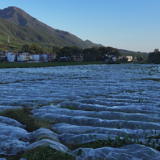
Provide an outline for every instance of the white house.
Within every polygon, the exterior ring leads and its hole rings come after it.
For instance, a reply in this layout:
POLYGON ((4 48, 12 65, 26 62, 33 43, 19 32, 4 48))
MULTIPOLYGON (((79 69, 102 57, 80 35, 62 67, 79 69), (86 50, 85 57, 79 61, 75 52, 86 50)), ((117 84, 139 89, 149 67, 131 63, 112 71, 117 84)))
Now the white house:
POLYGON ((33 56, 29 53, 20 53, 22 54, 17 54, 17 61, 26 61, 33 60, 33 56))
POLYGON ((21 54, 17 56, 17 61, 24 61, 24 55, 21 54))
POLYGON ((131 56, 126 56, 128 62, 132 61, 133 59, 133 57, 131 56))
POLYGON ((117 60, 116 56, 112 55, 105 55, 108 56, 108 59, 104 60, 107 61, 111 61, 109 60, 116 62, 114 61, 118 61, 117 60))
POLYGON ((8 62, 14 62, 15 60, 15 56, 16 55, 12 54, 12 52, 8 52, 7 57, 8 62))
POLYGON ((41 58, 40 56, 41 60, 41 61, 46 62, 48 62, 48 58, 47 54, 41 54, 41 58))
POLYGON ((68 61, 68 59, 65 55, 64 57, 60 57, 59 60, 60 61, 68 61))
POLYGON ((26 61, 33 60, 33 56, 29 53, 22 53, 23 57, 23 61, 26 61))
POLYGON ((33 61, 39 61, 40 59, 40 55, 36 54, 37 55, 33 55, 33 61))
POLYGON ((44 53, 40 55, 40 61, 47 62, 55 61, 53 60, 56 58, 56 54, 52 53, 44 53))
POLYGON ((112 58, 112 62, 113 60, 115 62, 117 59, 114 55, 112 58))

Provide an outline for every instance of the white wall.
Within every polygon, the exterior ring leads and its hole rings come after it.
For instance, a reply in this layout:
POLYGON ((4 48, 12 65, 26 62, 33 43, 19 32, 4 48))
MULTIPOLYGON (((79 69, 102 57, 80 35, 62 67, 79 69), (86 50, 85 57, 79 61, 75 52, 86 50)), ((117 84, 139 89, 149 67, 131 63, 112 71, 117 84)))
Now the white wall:
POLYGON ((127 61, 132 61, 133 59, 133 57, 131 56, 127 56, 125 57, 129 60, 127 61))
POLYGON ((33 60, 35 61, 39 61, 40 57, 39 55, 33 55, 33 60))
POLYGON ((14 62, 15 60, 15 55, 14 54, 12 55, 13 54, 8 54, 7 59, 9 62, 14 62))
POLYGON ((41 56, 43 61, 46 62, 48 60, 47 55, 48 54, 42 54, 41 56))
POLYGON ((112 61, 116 61, 116 57, 112 57, 112 61))
POLYGON ((23 55, 19 55, 17 58, 17 61, 23 61, 24 60, 24 56, 23 55))

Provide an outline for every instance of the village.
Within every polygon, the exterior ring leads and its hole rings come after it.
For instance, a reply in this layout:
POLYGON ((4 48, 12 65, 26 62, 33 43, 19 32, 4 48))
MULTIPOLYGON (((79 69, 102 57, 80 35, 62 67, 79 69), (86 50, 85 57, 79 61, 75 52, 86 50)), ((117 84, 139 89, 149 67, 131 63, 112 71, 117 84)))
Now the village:
POLYGON ((56 56, 56 54, 52 53, 35 54, 26 53, 22 53, 12 52, 2 51, 0 54, 0 62, 50 62, 55 60, 56 56))
MULTIPOLYGON (((83 61, 83 55, 73 55, 70 57, 65 56, 61 57, 57 57, 55 53, 48 53, 50 52, 39 54, 22 53, 14 52, 3 51, 1 52, 0 53, 0 62, 32 62, 46 62, 63 61, 83 61)), ((106 59, 103 61, 108 62, 108 61, 117 62, 126 60, 124 61, 128 62, 136 62, 137 60, 137 58, 132 56, 119 56, 117 57, 113 55, 106 55, 106 59)))

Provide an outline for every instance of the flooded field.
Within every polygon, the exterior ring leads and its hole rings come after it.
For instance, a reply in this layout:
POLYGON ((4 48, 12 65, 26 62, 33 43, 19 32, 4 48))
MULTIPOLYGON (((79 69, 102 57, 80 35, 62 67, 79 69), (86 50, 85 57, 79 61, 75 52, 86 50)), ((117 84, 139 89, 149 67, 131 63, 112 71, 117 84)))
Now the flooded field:
POLYGON ((68 150, 75 155, 81 151, 77 159, 86 160, 93 159, 97 160, 99 159, 104 160, 113 159, 126 160, 130 159, 137 160, 141 159, 146 160, 153 159, 157 160, 160 159, 160 152, 155 149, 160 143, 160 139, 156 137, 160 134, 160 65, 136 64, 120 64, 116 65, 97 65, 75 66, 53 67, 48 68, 4 69, 0 69, 0 112, 10 108, 17 108, 26 107, 31 108, 32 116, 48 121, 54 131, 42 128, 32 132, 28 132, 23 125, 13 119, 0 116, 0 155, 5 155, 16 154, 22 150, 26 150, 39 145, 48 144, 54 148, 65 152, 68 150), (85 147, 85 144, 97 143, 109 141, 118 144, 116 148, 111 145, 99 145, 99 147, 85 147), (32 143, 30 139, 41 135, 41 139, 32 143), (128 143, 124 143, 120 140, 126 140, 128 143))

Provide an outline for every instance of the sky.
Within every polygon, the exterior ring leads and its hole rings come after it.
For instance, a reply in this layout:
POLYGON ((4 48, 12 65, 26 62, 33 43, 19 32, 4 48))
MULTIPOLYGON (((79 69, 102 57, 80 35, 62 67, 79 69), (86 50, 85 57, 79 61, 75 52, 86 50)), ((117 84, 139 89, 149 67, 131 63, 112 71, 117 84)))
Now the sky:
POLYGON ((160 0, 25 0, 2 0, 1 3, 0 9, 6 8, 10 6, 15 6, 23 10, 40 21, 56 29, 67 31, 75 35, 83 40, 90 40, 95 43, 101 44, 105 46, 109 46, 114 47, 120 49, 124 49, 134 51, 148 52, 152 52, 155 48, 160 49, 160 21, 159 17, 160 13, 160 0))

